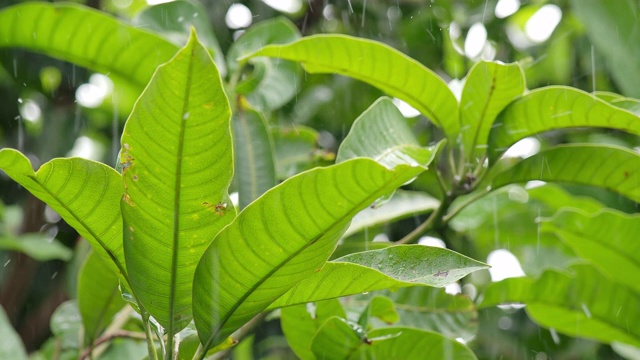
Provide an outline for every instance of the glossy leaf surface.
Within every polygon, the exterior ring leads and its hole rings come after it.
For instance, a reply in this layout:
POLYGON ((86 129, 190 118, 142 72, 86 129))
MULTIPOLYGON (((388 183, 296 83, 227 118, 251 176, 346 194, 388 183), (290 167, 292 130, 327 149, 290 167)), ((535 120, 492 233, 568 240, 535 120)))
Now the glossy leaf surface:
POLYGON ((17 5, 3 9, 0 13, 0 47, 19 47, 38 52, 100 72, 113 74, 132 83, 140 91, 147 83, 158 65, 170 59, 179 48, 158 36, 141 29, 125 24, 110 16, 87 7, 75 4, 31 2, 17 5))
POLYGON ((461 130, 457 120, 457 101, 443 80, 430 70, 415 60, 388 46, 378 42, 342 35, 317 35, 306 37, 291 44, 266 46, 250 56, 267 56, 300 62, 309 73, 335 73, 348 76, 363 81, 379 88, 391 96, 400 98, 416 108, 438 126, 442 127, 449 137, 454 137, 461 130))
POLYGON ((617 341, 636 346, 640 346, 640 329, 631 325, 640 321, 640 310, 637 305, 640 301, 640 295, 628 288, 599 273, 592 267, 581 265, 573 268, 571 273, 563 273, 552 270, 545 271, 539 279, 525 278, 511 278, 491 285, 486 291, 479 307, 484 307, 507 303, 526 303, 526 309, 531 318, 543 326, 553 328, 560 332, 573 336, 584 337, 607 343, 617 341))
POLYGON ((640 234, 640 215, 629 215, 613 210, 605 210, 592 214, 576 209, 564 209, 542 223, 542 230, 553 232, 581 257, 587 260, 599 269, 602 273, 631 288, 640 293, 640 284, 637 276, 640 272, 640 244, 637 240, 637 234, 640 234))
POLYGON ((466 78, 460 101, 460 117, 462 140, 465 155, 468 162, 473 162, 475 158, 481 158, 486 152, 488 137, 494 121, 500 112, 510 103, 525 91, 525 83, 523 71, 518 63, 505 64, 481 61, 473 66, 466 78))
POLYGON ((628 111, 610 104, 603 100, 581 90, 563 86, 551 86, 534 90, 521 97, 509 105, 500 115, 496 121, 491 132, 489 142, 490 159, 495 160, 511 145, 526 137, 550 130, 575 127, 592 127, 616 129, 640 136, 640 117, 628 111))
POLYGON ((339 297, 390 288, 394 289, 411 286, 422 285, 441 287, 454 282, 472 272, 487 268, 487 265, 446 249, 416 245, 400 245, 378 250, 374 250, 351 254, 326 263, 322 270, 295 285, 268 308, 273 308, 339 297))
POLYGON ((194 282, 194 310, 195 322, 203 344, 208 348, 217 344, 282 295, 298 282, 320 270, 333 251, 337 242, 346 229, 352 217, 379 197, 389 193, 424 170, 423 166, 415 167, 401 165, 390 171, 370 159, 355 159, 331 167, 314 169, 289 179, 266 193, 243 211, 232 224, 223 230, 207 250, 198 266, 194 282))
POLYGON ((122 218, 119 205, 122 194, 122 181, 119 174, 113 169, 103 164, 79 158, 55 159, 46 163, 35 173, 32 169, 32 165, 24 155, 13 149, 1 149, 0 154, 0 169, 38 198, 46 203, 60 215, 65 221, 79 232, 92 246, 96 251, 106 258, 110 258, 122 273, 126 275, 126 271, 122 241, 122 218))
POLYGON ((600 187, 619 193, 637 202, 640 201, 640 155, 628 149, 609 145, 569 145, 559 146, 542 151, 517 163, 512 167, 496 175, 491 182, 493 188, 512 183, 524 182, 534 180, 575 183, 600 187))
POLYGON ((125 253, 134 294, 157 321, 171 333, 177 332, 191 320, 191 289, 194 271, 202 253, 221 228, 233 220, 235 212, 227 194, 233 171, 229 105, 215 66, 207 51, 193 35, 186 46, 168 63, 160 67, 138 101, 124 129, 121 157, 125 190, 121 205, 125 225, 124 240, 125 253))

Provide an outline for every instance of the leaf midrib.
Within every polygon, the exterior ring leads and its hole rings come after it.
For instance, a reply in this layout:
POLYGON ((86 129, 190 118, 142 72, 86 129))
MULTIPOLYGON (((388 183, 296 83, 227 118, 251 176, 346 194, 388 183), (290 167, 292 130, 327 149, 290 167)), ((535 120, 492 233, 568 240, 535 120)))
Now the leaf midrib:
POLYGON ((180 117, 180 127, 178 139, 176 169, 175 173, 176 179, 174 189, 174 206, 173 223, 172 246, 171 274, 169 300, 168 333, 171 338, 175 331, 175 313, 176 291, 178 261, 180 240, 180 215, 182 168, 183 155, 185 138, 186 122, 189 117, 185 118, 185 114, 188 114, 190 93, 193 71, 193 66, 196 48, 195 46, 191 46, 186 77, 182 111, 179 115, 180 117))
MULTIPOLYGON (((274 274, 292 260, 299 254, 311 246, 328 233, 336 228, 340 221, 347 217, 353 216, 357 211, 351 210, 342 217, 338 218, 329 226, 310 241, 288 257, 258 281, 238 300, 221 320, 205 343, 203 348, 209 349, 212 342, 216 340, 218 334, 222 329, 228 320, 232 317, 235 312, 244 302, 248 297, 252 294, 274 274)), ((374 194, 377 194, 381 189, 386 188, 389 184, 394 182, 401 174, 395 170, 391 178, 377 189, 374 194)), ((370 203, 369 199, 377 197, 369 196, 362 201, 352 206, 352 209, 356 209, 365 203, 370 203)))

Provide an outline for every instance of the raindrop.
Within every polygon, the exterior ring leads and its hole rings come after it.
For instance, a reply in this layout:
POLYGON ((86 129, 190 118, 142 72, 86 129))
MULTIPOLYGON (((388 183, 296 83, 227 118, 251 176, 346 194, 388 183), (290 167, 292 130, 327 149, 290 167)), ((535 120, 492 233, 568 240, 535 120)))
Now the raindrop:
POLYGON ((582 303, 584 304, 581 304, 582 309, 586 316, 590 319, 592 316, 590 311, 586 304, 582 303))
POLYGON ((57 277, 58 273, 57 271, 53 273, 51 277, 51 279, 55 279, 57 277))
POLYGON ((189 118, 190 114, 189 112, 185 112, 183 115, 182 119, 185 120, 187 120, 189 118))
POLYGON ((7 267, 7 266, 11 261, 10 257, 4 264, 3 267, 7 267))
POLYGON ((556 345, 560 344, 560 338, 557 332, 554 328, 550 328, 549 330, 553 341, 556 345))
POLYGON ((508 316, 503 316, 498 319, 498 327, 502 330, 510 330, 513 324, 513 320, 508 316))

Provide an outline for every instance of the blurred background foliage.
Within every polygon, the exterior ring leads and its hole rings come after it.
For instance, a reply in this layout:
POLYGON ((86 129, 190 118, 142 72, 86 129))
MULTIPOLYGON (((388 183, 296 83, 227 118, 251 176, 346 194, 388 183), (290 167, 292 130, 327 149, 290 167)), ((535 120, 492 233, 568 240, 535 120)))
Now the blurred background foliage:
MULTIPOLYGON (((219 48, 224 55, 236 51, 234 43, 251 25, 277 17, 287 17, 304 34, 341 33, 382 41, 411 56, 439 74, 456 89, 471 66, 479 59, 519 62, 525 70, 528 89, 553 84, 565 84, 588 91, 605 91, 640 98, 640 31, 637 1, 570 0, 270 0, 220 0, 195 3, 207 19, 198 26, 205 27, 210 35, 199 34, 210 48, 219 48)), ((115 165, 121 129, 139 93, 105 74, 96 74, 75 65, 19 49, 0 49, 0 147, 13 147, 25 152, 36 166, 58 156, 80 156, 115 165)), ((74 296, 77 273, 88 246, 59 217, 0 172, 0 303, 30 351, 39 349, 51 335, 48 322, 58 305, 74 296)), ((448 233, 434 234, 449 247, 484 262, 495 249, 510 249, 526 274, 536 275, 545 267, 564 267, 576 258, 553 234, 541 233, 537 219, 550 216, 567 203, 583 209, 605 205, 627 212, 636 212, 636 204, 605 191, 575 186, 563 187, 546 185, 538 188, 509 187, 493 193, 459 214, 448 233)), ((336 75, 308 75, 295 66, 281 76, 290 80, 290 100, 276 106, 269 98, 249 100, 265 114, 273 132, 278 162, 277 175, 280 180, 317 164, 328 164, 355 118, 383 94, 369 85, 336 75)), ((619 357, 610 347, 591 341, 565 337, 535 325, 521 308, 510 307, 482 310, 464 326, 478 326, 477 336, 469 344, 481 359, 606 359, 619 357)), ((267 321, 234 351, 235 358, 291 358, 276 320, 267 321)), ((633 148, 639 145, 637 137, 608 131, 578 129, 543 134, 533 148, 571 141, 613 143, 633 148)), ((153 0, 75 0, 127 21, 152 27, 155 15, 148 10, 153 0)), ((425 219, 421 214, 394 224, 375 227, 348 239, 353 244, 380 236, 396 241, 425 219)), ((442 137, 427 119, 398 104, 425 144, 442 137)), ((460 288, 473 299, 492 279, 486 271, 467 278, 460 288)), ((165 35, 179 44, 184 40, 179 23, 158 25, 165 35)), ((132 355, 140 350, 126 344, 109 351, 132 355)), ((1 0, 0 9, 22 1, 1 0)), ((424 191, 428 184, 417 182, 413 188, 424 191)), ((55 343, 48 342, 44 347, 54 354, 55 343)), ((261 71, 261 64, 253 64, 254 73, 261 71)), ((227 60, 226 68, 233 68, 233 61, 227 60)))

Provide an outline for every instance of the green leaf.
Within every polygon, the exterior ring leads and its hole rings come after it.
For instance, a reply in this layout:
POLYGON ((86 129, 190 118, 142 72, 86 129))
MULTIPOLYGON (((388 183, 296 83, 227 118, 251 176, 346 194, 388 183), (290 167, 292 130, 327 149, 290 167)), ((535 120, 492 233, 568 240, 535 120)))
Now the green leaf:
POLYGON ((439 334, 408 327, 392 327, 375 329, 364 335, 362 329, 358 326, 338 317, 334 317, 325 322, 319 330, 313 340, 312 349, 316 358, 323 359, 327 358, 351 360, 362 359, 406 359, 410 360, 433 359, 476 359, 474 353, 464 345, 454 340, 449 339, 439 334))
POLYGON ((113 272, 111 267, 99 256, 95 252, 91 252, 86 258, 78 274, 77 303, 84 327, 84 335, 86 340, 86 344, 91 344, 109 324, 116 313, 124 307, 125 303, 120 294, 119 287, 119 280, 117 274, 113 272))
POLYGON ((124 222, 124 247, 133 293, 155 319, 173 335, 191 320, 191 284, 197 263, 201 255, 220 229, 233 220, 235 213, 227 192, 233 173, 229 107, 217 70, 207 51, 193 35, 188 44, 168 63, 160 67, 138 101, 124 129, 121 156, 125 193, 121 204, 124 222))
POLYGON ((308 73, 334 73, 349 76, 377 87, 391 96, 402 99, 425 115, 436 125, 443 128, 449 138, 454 138, 460 130, 458 119, 457 101, 445 82, 432 71, 413 59, 390 47, 379 42, 342 35, 314 35, 302 39, 288 45, 269 45, 248 57, 266 56, 300 62, 308 73))
POLYGON ((336 159, 336 163, 359 157, 369 157, 389 168, 393 168, 398 164, 418 159, 418 162, 430 162, 430 158, 434 156, 435 150, 421 147, 412 130, 404 117, 388 97, 382 97, 372 104, 361 116, 356 119, 350 131, 341 144, 336 159))
POLYGON ((296 284, 269 307, 271 309, 294 304, 310 302, 390 288, 397 288, 420 285, 442 287, 454 282, 472 272, 487 268, 487 265, 446 249, 417 245, 400 245, 378 250, 374 250, 351 254, 326 263, 322 270, 296 284))
POLYGON ((273 153, 273 144, 266 121, 261 114, 252 110, 242 110, 235 114, 232 120, 233 134, 235 181, 238 186, 239 196, 239 207, 242 209, 272 187, 276 185, 275 168, 273 153))
POLYGON ((61 341, 61 347, 64 349, 81 349, 81 340, 82 322, 76 301, 74 300, 68 300, 60 305, 53 313, 50 320, 50 327, 52 334, 61 341))
POLYGON ((640 36, 640 29, 637 24, 636 14, 640 11, 640 4, 633 1, 617 1, 595 0, 583 1, 571 0, 573 13, 583 23, 589 25, 584 27, 591 41, 599 52, 606 60, 606 64, 616 83, 627 95, 640 98, 640 69, 637 65, 636 59, 640 58, 640 45, 637 40, 640 36))
MULTIPOLYGON (((300 68, 296 63, 263 58, 256 58, 249 61, 254 67, 254 75, 244 80, 238 84, 238 93, 243 88, 251 90, 246 96, 250 103, 258 110, 267 111, 278 109, 287 103, 296 95, 300 88, 301 76, 300 68)), ((228 56, 229 68, 232 73, 238 71, 240 66, 236 60, 255 51, 266 45, 273 44, 284 44, 292 42, 300 38, 300 33, 297 27, 288 19, 282 17, 263 21, 251 27, 236 40, 230 47, 228 56)))
POLYGON ((478 325, 478 314, 474 302, 467 296, 461 294, 451 295, 441 288, 421 287, 400 288, 402 289, 387 294, 395 303, 395 307, 400 319, 396 325, 401 326, 415 327, 424 330, 437 332, 451 338, 461 338, 467 341, 472 340, 476 334, 478 325))
POLYGON ((629 287, 640 293, 640 284, 637 277, 640 272, 640 244, 635 238, 640 232, 640 215, 629 215, 609 209, 605 209, 594 214, 590 214, 578 209, 563 209, 542 224, 542 231, 552 231, 579 256, 587 260, 596 267, 604 274, 629 287))
POLYGON ((420 214, 426 213, 435 210, 441 202, 427 194, 422 192, 397 190, 390 199, 379 206, 366 208, 356 215, 344 236, 346 237, 361 231, 367 228, 420 214))
POLYGON ((226 73, 226 66, 224 57, 217 39, 208 20, 208 14, 205 8, 197 3, 178 0, 147 7, 135 16, 134 23, 136 25, 154 31, 165 37, 179 48, 187 43, 192 27, 198 32, 199 39, 204 46, 210 49, 216 66, 223 77, 226 73))
POLYGON ((497 116, 505 107, 524 92, 525 86, 524 73, 518 63, 506 64, 482 61, 475 64, 467 75, 459 104, 462 140, 465 155, 468 163, 481 158, 485 155, 490 131, 497 116))
POLYGON ((479 307, 487 307, 507 303, 526 303, 526 311, 532 319, 541 325, 569 335, 594 339, 605 343, 620 342, 636 346, 640 346, 640 328, 631 325, 640 322, 640 295, 596 271, 593 267, 582 265, 573 267, 571 274, 549 270, 544 272, 539 279, 525 278, 511 278, 491 285, 486 291, 479 307))
POLYGON ((10 322, 4 309, 0 306, 0 358, 7 359, 24 360, 28 359, 26 351, 21 339, 10 322))
POLYGON ((370 343, 361 345, 357 351, 351 355, 348 359, 353 360, 365 358, 366 359, 401 359, 405 360, 440 359, 473 360, 477 359, 473 351, 466 346, 459 342, 445 337, 440 334, 408 327, 390 327, 374 329, 365 335, 370 343))
POLYGON ((509 146, 526 137, 550 130, 575 127, 592 127, 616 129, 640 136, 640 117, 628 111, 610 104, 603 100, 581 90, 563 86, 551 86, 534 90, 515 101, 502 112, 496 121, 490 134, 489 143, 490 160, 495 161, 509 146))
POLYGON ((212 347, 221 341, 282 295, 298 282, 319 271, 332 252, 354 215, 380 197, 391 192, 424 170, 422 166, 415 167, 400 165, 391 171, 369 159, 355 159, 337 165, 312 170, 291 178, 270 190, 242 211, 232 224, 228 226, 219 234, 205 253, 197 268, 194 283, 194 320, 205 349, 212 347))
POLYGON ((23 253, 36 260, 41 261, 55 260, 56 259, 68 261, 72 258, 73 254, 72 250, 65 246, 56 239, 52 239, 48 236, 37 233, 30 234, 24 234, 17 238, 8 235, 0 236, 0 249, 5 250, 17 251, 23 253))
POLYGON ((122 274, 126 276, 126 272, 122 242, 122 220, 119 203, 122 196, 122 181, 120 175, 113 169, 103 164, 84 159, 75 158, 65 159, 55 159, 42 165, 38 171, 34 172, 28 159, 18 151, 5 148, 0 151, 0 168, 10 177, 52 208, 71 226, 92 245, 96 252, 106 258, 110 258, 122 274))
POLYGON ((32 2, 17 5, 3 9, 0 13, 0 47, 18 47, 38 52, 100 72, 111 74, 128 81, 140 90, 144 88, 158 65, 168 60, 174 55, 178 48, 160 37, 138 28, 125 24, 110 16, 90 8, 74 4, 32 2))
POLYGON ((625 148, 607 145, 584 144, 586 145, 569 145, 559 146, 542 151, 537 154, 518 162, 514 166, 491 177, 491 187, 496 188, 508 184, 536 180, 575 183, 600 187, 619 193, 637 202, 640 201, 640 189, 637 185, 640 181, 640 154, 625 148))
POLYGON ((399 315, 395 307, 395 303, 388 297, 378 295, 373 297, 365 309, 360 315, 358 322, 359 325, 366 329, 370 321, 370 318, 377 318, 388 324, 392 324, 399 321, 399 315))
POLYGON ((290 347, 299 358, 304 359, 315 359, 311 347, 313 338, 319 327, 332 317, 338 317, 345 318, 346 315, 340 303, 337 299, 326 300, 315 304, 315 314, 310 314, 305 304, 287 307, 281 310, 281 326, 290 347))

